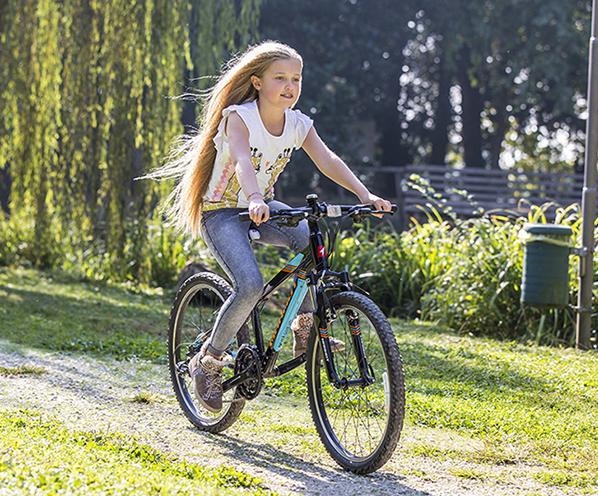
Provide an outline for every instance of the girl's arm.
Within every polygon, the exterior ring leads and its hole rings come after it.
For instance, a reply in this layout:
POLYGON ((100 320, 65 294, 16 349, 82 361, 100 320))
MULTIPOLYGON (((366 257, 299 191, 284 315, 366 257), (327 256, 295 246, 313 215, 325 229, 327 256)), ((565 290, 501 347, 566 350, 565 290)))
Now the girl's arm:
POLYGON ((302 147, 321 172, 336 183, 355 194, 359 199, 361 203, 374 205, 375 209, 390 211, 391 207, 390 202, 371 193, 353 173, 340 157, 333 153, 321 139, 313 126, 308 133, 302 147))
POLYGON ((229 146, 231 157, 235 165, 235 169, 239 183, 242 189, 249 201, 249 205, 248 209, 251 220, 257 225, 268 220, 269 216, 269 208, 265 203, 262 195, 259 191, 256 175, 250 157, 249 133, 245 124, 237 114, 234 112, 228 116, 225 132, 228 136, 229 146))

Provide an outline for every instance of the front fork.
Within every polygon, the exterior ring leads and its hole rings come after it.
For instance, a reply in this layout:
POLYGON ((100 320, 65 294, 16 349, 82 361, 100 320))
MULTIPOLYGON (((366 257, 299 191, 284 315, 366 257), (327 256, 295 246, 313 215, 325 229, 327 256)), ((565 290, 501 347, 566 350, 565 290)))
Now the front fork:
POLYGON ((326 297, 324 290, 319 288, 317 292, 318 306, 317 320, 318 322, 318 333, 326 367, 328 378, 331 384, 340 389, 344 389, 355 386, 368 386, 375 382, 374 372, 368 364, 362 338, 358 315, 352 311, 347 312, 348 323, 351 329, 351 334, 353 349, 360 373, 360 378, 354 379, 340 378, 337 372, 335 364, 334 354, 331 349, 329 331, 329 322, 336 319, 337 315, 326 297))

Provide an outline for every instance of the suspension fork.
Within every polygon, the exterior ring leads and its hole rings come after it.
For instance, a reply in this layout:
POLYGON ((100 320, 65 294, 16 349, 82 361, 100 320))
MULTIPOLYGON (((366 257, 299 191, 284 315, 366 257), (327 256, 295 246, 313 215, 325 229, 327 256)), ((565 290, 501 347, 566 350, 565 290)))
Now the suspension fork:
POLYGON ((354 386, 366 386, 374 383, 375 379, 370 372, 370 368, 367 362, 366 356, 361 336, 361 332, 357 315, 353 313, 349 318, 349 324, 351 328, 353 347, 360 372, 360 378, 356 379, 352 379, 340 378, 336 369, 334 355, 332 352, 330 342, 328 318, 326 311, 329 307, 332 314, 334 311, 330 306, 323 290, 319 289, 317 293, 318 338, 319 338, 326 365, 328 379, 336 388, 343 389, 354 386))
POLYGON ((368 363, 363 343, 358 315, 354 311, 349 311, 347 314, 349 326, 350 326, 354 352, 358 365, 361 377, 365 381, 367 385, 373 384, 375 381, 374 373, 368 363))

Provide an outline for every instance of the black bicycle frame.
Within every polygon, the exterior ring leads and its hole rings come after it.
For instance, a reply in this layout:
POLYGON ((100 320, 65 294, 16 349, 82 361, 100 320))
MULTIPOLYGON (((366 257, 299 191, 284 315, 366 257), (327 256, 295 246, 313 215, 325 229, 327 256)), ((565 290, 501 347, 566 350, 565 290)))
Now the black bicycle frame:
MULTIPOLYGON (((339 378, 334 362, 334 357, 330 346, 329 331, 329 322, 336 318, 334 310, 328 302, 327 291, 339 291, 352 289, 347 271, 337 272, 329 269, 328 258, 322 234, 316 219, 308 219, 310 234, 310 244, 304 251, 297 254, 265 285, 262 294, 251 315, 255 336, 255 343, 262 361, 262 377, 275 377, 286 373, 306 362, 305 353, 282 364, 275 367, 280 348, 290 328, 290 323, 297 313, 298 307, 306 296, 315 299, 316 307, 315 317, 329 381, 337 388, 370 384, 375 381, 370 372, 363 345, 357 316, 349 316, 349 323, 351 327, 353 345, 361 377, 357 379, 348 380, 339 378), (291 276, 294 276, 294 284, 281 315, 266 347, 265 346, 259 310, 273 292, 291 276), (332 278, 331 282, 325 281, 332 278)), ((223 390, 226 391, 250 378, 240 374, 229 379, 223 383, 223 390)))

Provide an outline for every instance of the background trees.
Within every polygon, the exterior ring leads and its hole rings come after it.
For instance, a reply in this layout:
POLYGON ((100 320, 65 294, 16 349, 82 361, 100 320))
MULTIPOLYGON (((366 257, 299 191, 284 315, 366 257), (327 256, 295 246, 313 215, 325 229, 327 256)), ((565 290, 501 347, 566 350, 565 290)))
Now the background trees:
MULTIPOLYGON (((101 2, 93 0, 17 0, 1 3, 0 12, 0 168, 4 173, 2 206, 10 219, 8 242, 18 245, 19 254, 43 268, 60 263, 119 277, 148 281, 152 270, 148 249, 148 231, 155 207, 167 186, 132 179, 159 164, 174 136, 182 132, 181 104, 172 97, 182 94, 197 76, 216 72, 226 53, 241 45, 246 45, 255 31, 259 1, 221 2, 214 0, 158 0, 143 2, 124 0, 101 2)), ((192 109, 186 107, 185 121, 191 125, 194 119, 192 109)))
POLYGON ((469 2, 464 0, 388 1, 369 2, 358 0, 341 2, 308 0, 298 5, 289 5, 280 0, 267 0, 262 9, 260 28, 262 36, 280 39, 296 46, 306 59, 304 95, 300 104, 303 109, 314 114, 326 138, 353 163, 404 164, 418 162, 461 162, 470 167, 496 167, 529 157, 528 166, 543 167, 566 163, 573 166, 578 157, 562 153, 564 149, 577 150, 584 124, 578 116, 585 92, 590 2, 574 0, 508 0, 469 2), (368 123, 374 126, 366 137, 375 141, 373 155, 355 152, 365 148, 360 140, 368 123))
MULTIPOLYGON (((24 259, 42 267, 76 268, 85 274, 141 281, 162 281, 192 251, 163 226, 156 207, 171 185, 132 179, 160 163, 174 137, 195 125, 197 102, 173 97, 206 88, 230 53, 260 39, 274 38, 293 45, 305 56, 304 91, 299 107, 314 118, 322 137, 352 165, 427 163, 458 163, 470 167, 570 168, 581 162, 583 137, 590 2, 579 0, 400 0, 305 0, 297 3, 278 0, 111 0, 9 0, 0 3, 0 213, 0 263, 24 259)), ((302 194, 306 188, 334 188, 300 155, 282 178, 282 191, 288 195, 302 194)), ((385 193, 385 184, 376 184, 376 190, 385 193)))

